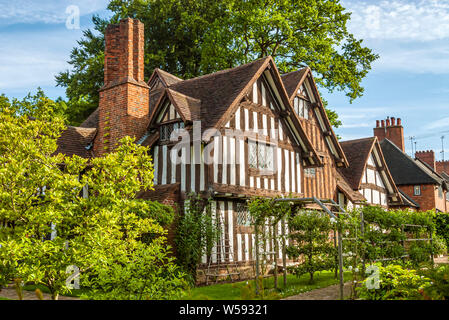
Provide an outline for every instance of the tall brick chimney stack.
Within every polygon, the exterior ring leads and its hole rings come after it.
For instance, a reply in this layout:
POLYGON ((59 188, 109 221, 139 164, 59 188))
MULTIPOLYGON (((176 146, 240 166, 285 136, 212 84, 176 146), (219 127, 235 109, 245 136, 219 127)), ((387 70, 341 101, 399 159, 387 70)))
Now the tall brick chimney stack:
POLYGON ((435 154, 433 150, 427 150, 425 151, 416 151, 415 156, 418 159, 428 164, 432 169, 436 170, 435 154))
POLYGON ((386 138, 392 142, 400 149, 405 153, 404 134, 404 130, 402 124, 401 118, 390 117, 385 120, 376 120, 376 126, 373 130, 375 135, 380 142, 386 138))
POLYGON ((144 25, 140 21, 128 18, 123 20, 118 24, 108 25, 105 32, 105 51, 104 86, 100 89, 99 112, 99 124, 94 146, 94 152, 98 156, 113 150, 121 138, 125 136, 134 136, 138 139, 145 133, 149 116, 149 87, 144 81, 144 25))

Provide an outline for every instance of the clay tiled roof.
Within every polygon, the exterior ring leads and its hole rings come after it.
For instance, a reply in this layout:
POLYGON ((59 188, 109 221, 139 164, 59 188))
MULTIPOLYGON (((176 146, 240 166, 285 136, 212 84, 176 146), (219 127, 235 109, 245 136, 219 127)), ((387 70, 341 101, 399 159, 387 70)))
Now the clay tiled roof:
POLYGON ((396 185, 434 184, 442 184, 444 180, 426 166, 426 165, 419 161, 413 159, 388 139, 384 139, 380 144, 387 164, 396 185))
POLYGON ((346 196, 346 197, 354 203, 358 203, 366 201, 366 200, 362 194, 357 191, 353 190, 344 177, 341 173, 337 171, 336 174, 337 186, 346 196))
POLYGON ((262 65, 270 58, 268 57, 234 68, 224 70, 195 78, 178 82, 169 86, 170 89, 201 102, 201 120, 206 124, 206 128, 215 127, 221 118, 238 96, 253 78, 262 65))
POLYGON ((99 114, 99 108, 97 108, 86 120, 79 125, 79 127, 86 128, 98 128, 99 114))
POLYGON ((359 189, 360 182, 362 178, 365 166, 371 151, 376 138, 371 136, 370 138, 366 138, 348 141, 340 142, 340 144, 345 154, 349 164, 349 167, 340 169, 339 170, 344 177, 345 177, 352 189, 357 190, 359 189))
POLYGON ((197 120, 201 120, 201 101, 199 100, 185 95, 170 89, 168 89, 167 92, 171 97, 173 102, 180 112, 184 120, 191 121, 197 120))
POLYGON ((297 88, 301 82, 302 82, 305 75, 308 70, 307 66, 306 68, 291 72, 281 75, 282 80, 290 100, 294 95, 296 95, 297 88))
POLYGON ((167 87, 178 82, 183 81, 183 80, 165 71, 158 68, 156 68, 155 71, 165 86, 167 87))
POLYGON ((68 126, 66 130, 62 132, 60 137, 57 142, 58 147, 55 153, 57 154, 61 153, 68 156, 77 155, 83 158, 93 158, 93 149, 91 145, 95 136, 97 129, 95 128, 87 128, 68 126))

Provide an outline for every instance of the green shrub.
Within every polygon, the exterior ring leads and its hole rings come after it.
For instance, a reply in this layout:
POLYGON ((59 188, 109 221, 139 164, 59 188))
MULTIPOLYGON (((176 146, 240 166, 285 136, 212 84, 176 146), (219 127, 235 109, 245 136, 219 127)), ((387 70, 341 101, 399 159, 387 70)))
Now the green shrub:
POLYGON ((416 241, 414 242, 413 242, 408 250, 409 258, 412 263, 415 267, 419 266, 423 263, 429 263, 431 260, 431 256, 432 248, 430 244, 431 243, 420 241, 416 241))
POLYGON ((421 271, 423 275, 431 280, 431 285, 425 288, 423 295, 425 299, 432 300, 449 300, 449 265, 445 265, 437 268, 433 268, 421 271))
POLYGON ((434 255, 443 255, 447 254, 447 245, 445 240, 442 236, 436 235, 433 240, 433 244, 434 248, 433 249, 434 255))
POLYGON ((379 289, 370 289, 368 283, 373 279, 369 277, 362 282, 360 287, 357 289, 360 299, 367 300, 421 300, 423 297, 422 293, 424 289, 430 286, 430 279, 417 274, 417 270, 405 269, 399 265, 392 264, 384 267, 380 264, 376 264, 378 268, 379 282, 379 289))
POLYGON ((435 224, 436 232, 436 234, 442 237, 446 242, 446 246, 449 247, 449 213, 447 213, 439 212, 434 215, 433 220, 435 224))

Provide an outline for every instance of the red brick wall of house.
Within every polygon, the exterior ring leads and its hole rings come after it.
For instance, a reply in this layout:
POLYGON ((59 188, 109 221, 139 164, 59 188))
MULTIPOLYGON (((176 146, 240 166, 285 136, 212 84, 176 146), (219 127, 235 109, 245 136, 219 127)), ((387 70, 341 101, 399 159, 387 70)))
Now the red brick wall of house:
POLYGON ((420 205, 419 211, 424 211, 431 210, 436 208, 442 211, 446 211, 446 207, 444 198, 440 199, 438 195, 438 190, 435 185, 430 184, 421 185, 421 196, 414 196, 414 185, 408 185, 404 186, 404 184, 398 187, 412 199, 420 205))
POLYGON ((104 85, 100 90, 99 113, 99 126, 94 145, 94 152, 98 156, 113 150, 120 139, 126 136, 135 136, 138 140, 145 132, 148 124, 149 110, 149 88, 144 81, 144 26, 139 20, 126 19, 115 25, 108 25, 105 34, 105 58, 104 85))

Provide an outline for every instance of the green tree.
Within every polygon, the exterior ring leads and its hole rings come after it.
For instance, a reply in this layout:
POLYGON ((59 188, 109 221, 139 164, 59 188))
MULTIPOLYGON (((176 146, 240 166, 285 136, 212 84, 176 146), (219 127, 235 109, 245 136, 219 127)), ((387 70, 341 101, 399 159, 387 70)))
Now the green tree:
MULTIPOLYGON (((57 84, 66 88, 69 101, 76 101, 85 96, 92 105, 75 105, 68 109, 69 117, 74 122, 83 121, 74 109, 80 108, 87 113, 98 105, 98 90, 103 82, 104 29, 107 24, 116 22, 122 18, 131 17, 140 19, 145 25, 145 76, 149 77, 154 68, 158 67, 185 79, 236 66, 269 55, 273 56, 282 73, 308 66, 313 70, 319 86, 330 91, 337 90, 345 91, 351 102, 364 94, 361 82, 371 68, 371 63, 379 57, 366 47, 348 31, 346 26, 350 18, 350 13, 345 11, 339 0, 310 0, 306 1, 270 0, 223 0, 219 1, 191 0, 111 0, 107 9, 112 10, 113 16, 110 20, 103 20, 97 17, 93 18, 95 32, 90 30, 84 31, 84 37, 72 51, 69 62, 73 70, 60 73, 56 78, 57 84)), ((334 126, 340 125, 334 111, 330 117, 334 126)))
POLYGON ((103 157, 88 160, 75 156, 69 157, 56 153, 58 138, 65 127, 63 118, 57 114, 58 104, 48 99, 41 92, 34 96, 29 96, 22 101, 14 100, 10 102, 5 96, 0 96, 0 223, 0 284, 4 285, 15 279, 17 284, 31 282, 46 286, 56 300, 60 293, 69 291, 67 284, 67 267, 74 265, 81 270, 81 280, 104 298, 155 299, 176 297, 181 291, 183 283, 182 275, 168 254, 170 248, 166 244, 166 231, 160 224, 169 224, 174 216, 171 209, 136 197, 140 191, 152 189, 153 171, 152 160, 147 148, 138 145, 129 137, 123 139, 115 151, 103 157), (122 286, 127 281, 130 286, 122 286))
POLYGON ((291 218, 289 225, 290 232, 289 237, 293 243, 287 249, 288 255, 293 258, 298 258, 303 257, 303 262, 296 266, 290 268, 293 273, 299 277, 305 274, 309 274, 311 284, 314 280, 313 277, 316 272, 331 269, 335 267, 336 250, 332 242, 329 237, 334 228, 334 221, 326 213, 309 210, 306 211, 298 210, 297 215, 291 218))

